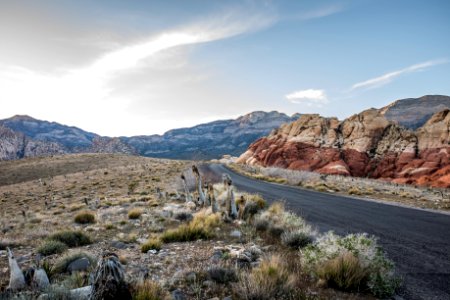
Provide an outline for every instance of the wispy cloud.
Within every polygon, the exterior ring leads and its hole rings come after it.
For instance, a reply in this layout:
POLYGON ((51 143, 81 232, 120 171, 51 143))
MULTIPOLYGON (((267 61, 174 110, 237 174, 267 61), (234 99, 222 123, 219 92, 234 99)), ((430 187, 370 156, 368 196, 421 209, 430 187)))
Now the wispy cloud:
POLYGON ((307 90, 303 90, 295 91, 284 96, 289 101, 293 103, 300 104, 304 104, 311 107, 312 106, 322 107, 329 102, 327 98, 326 94, 324 90, 314 89, 305 89, 307 90))
MULTIPOLYGON (((10 104, 1 111, 4 116, 13 115, 19 111, 41 118, 53 120, 57 116, 67 122, 78 126, 79 116, 84 116, 87 129, 95 130, 102 134, 131 134, 123 131, 115 120, 120 119, 127 123, 141 127, 129 111, 131 106, 136 99, 171 99, 186 98, 195 93, 187 89, 192 87, 192 80, 207 80, 205 73, 185 72, 189 67, 187 54, 188 49, 182 46, 192 45, 220 40, 262 29, 276 22, 276 16, 255 13, 248 17, 238 14, 228 13, 215 17, 207 18, 195 23, 167 30, 151 36, 141 42, 121 46, 112 51, 102 54, 83 67, 66 69, 55 75, 27 68, 10 65, 0 66, 0 99, 7 99, 10 104), (140 72, 139 88, 131 89, 127 86, 118 91, 117 80, 126 81, 132 72, 140 72), (181 83, 174 89, 177 79, 189 79, 188 83, 181 83), (100 130, 98 124, 104 124, 100 130), (161 55, 168 52, 171 55, 161 55), (180 67, 174 69, 174 64, 180 67)), ((154 127, 152 131, 160 131, 163 129, 154 127)), ((202 88, 203 93, 209 93, 202 88)), ((127 128, 133 129, 131 125, 127 128)))
POLYGON ((326 17, 341 12, 345 9, 343 5, 335 4, 327 6, 320 7, 320 8, 305 12, 298 15, 297 18, 303 20, 307 20, 326 17))
POLYGON ((350 92, 358 89, 371 89, 383 86, 391 82, 395 79, 405 74, 423 70, 433 66, 447 63, 450 61, 447 59, 440 59, 438 60, 432 60, 416 64, 410 66, 396 71, 390 72, 374 78, 364 81, 356 83, 350 88, 350 92))

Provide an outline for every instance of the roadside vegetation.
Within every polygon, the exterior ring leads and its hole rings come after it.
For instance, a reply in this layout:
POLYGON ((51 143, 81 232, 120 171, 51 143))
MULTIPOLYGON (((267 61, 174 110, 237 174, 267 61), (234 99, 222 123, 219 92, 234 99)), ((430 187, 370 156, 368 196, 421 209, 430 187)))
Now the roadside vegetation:
MULTIPOLYGON (((218 178, 202 173, 201 168, 192 168, 192 162, 158 160, 127 157, 129 165, 101 168, 55 176, 12 185, 0 186, 0 194, 3 207, 12 213, 1 217, 0 253, 4 255, 6 247, 10 247, 22 268, 38 267, 34 255, 40 253, 39 267, 48 274, 50 286, 41 291, 30 285, 21 292, 24 297, 36 298, 44 292, 52 299, 64 299, 75 289, 89 286, 104 267, 112 273, 124 295, 129 295, 129 299, 206 299, 230 297, 234 299, 362 299, 369 297, 388 297, 394 294, 399 284, 393 265, 379 246, 376 238, 363 233, 344 236, 337 235, 332 232, 320 233, 313 226, 278 202, 269 205, 260 195, 239 192, 227 175, 218 178)), ((0 255, 0 292, 9 284, 8 259, 0 255)), ((71 166, 70 155, 67 163, 71 166)))
POLYGON ((416 207, 443 210, 450 210, 450 193, 448 189, 432 188, 393 183, 377 180, 364 178, 332 175, 325 175, 313 172, 283 169, 283 168, 251 166, 233 163, 226 164, 227 166, 234 171, 249 177, 259 180, 281 184, 285 184, 302 188, 314 190, 320 192, 343 194, 361 198, 370 198, 392 202, 396 202, 416 207))

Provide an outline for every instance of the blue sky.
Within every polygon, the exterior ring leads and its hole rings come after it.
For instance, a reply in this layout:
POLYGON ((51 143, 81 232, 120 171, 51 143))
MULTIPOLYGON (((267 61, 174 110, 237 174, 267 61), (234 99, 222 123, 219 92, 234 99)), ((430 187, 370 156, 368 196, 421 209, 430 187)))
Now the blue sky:
POLYGON ((256 110, 276 110, 288 113, 315 113, 342 118, 371 107, 381 107, 397 99, 433 94, 450 94, 450 1, 444 1, 193 1, 19 1, 0 1, 0 105, 0 119, 17 114, 28 114, 35 117, 72 125, 109 136, 161 133, 170 129, 218 119, 234 117, 256 110))

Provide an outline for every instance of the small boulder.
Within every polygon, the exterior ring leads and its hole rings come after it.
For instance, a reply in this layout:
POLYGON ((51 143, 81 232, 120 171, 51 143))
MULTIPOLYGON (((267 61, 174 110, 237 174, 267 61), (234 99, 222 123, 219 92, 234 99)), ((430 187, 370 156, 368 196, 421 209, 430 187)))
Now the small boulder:
POLYGON ((173 291, 171 295, 172 295, 172 299, 175 300, 185 300, 187 299, 183 292, 181 290, 177 289, 173 291))
POLYGON ((68 272, 72 273, 74 272, 87 271, 91 264, 88 258, 84 257, 83 257, 76 260, 69 264, 69 265, 67 268, 68 272))

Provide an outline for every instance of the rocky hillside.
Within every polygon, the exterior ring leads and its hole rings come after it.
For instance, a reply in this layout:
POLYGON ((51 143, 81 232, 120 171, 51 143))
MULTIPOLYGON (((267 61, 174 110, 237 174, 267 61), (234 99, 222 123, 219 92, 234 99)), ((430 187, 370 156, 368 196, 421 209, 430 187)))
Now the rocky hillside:
POLYGON ((410 129, 414 130, 424 125, 427 120, 435 113, 440 111, 446 108, 450 108, 450 96, 434 95, 428 95, 418 98, 410 98, 396 101, 389 105, 381 109, 381 112, 388 120, 397 122, 398 124, 410 129))
POLYGON ((225 154, 238 155, 244 151, 250 143, 259 138, 270 133, 274 129, 285 123, 291 122, 299 117, 298 113, 291 117, 275 111, 269 112, 256 111, 235 119, 216 121, 199 125, 189 128, 175 129, 167 132, 163 135, 124 137, 120 140, 135 148, 140 155, 152 157, 187 159, 205 159, 218 158, 225 154))
POLYGON ((450 121, 450 110, 445 109, 432 115, 423 126, 414 131, 400 126, 395 122, 388 120, 385 112, 375 109, 370 109, 354 115, 342 121, 332 118, 325 118, 315 114, 303 115, 296 121, 282 126, 271 134, 254 142, 245 153, 240 156, 239 162, 251 165, 274 166, 292 169, 314 171, 321 173, 376 178, 401 183, 405 183, 443 187, 450 187, 449 141, 450 121))
POLYGON ((0 120, 0 124, 17 132, 21 132, 26 136, 35 140, 41 141, 58 143, 61 146, 65 148, 70 152, 83 152, 85 149, 90 147, 94 138, 99 136, 96 134, 84 131, 78 128, 64 125, 55 122, 51 122, 35 119, 31 117, 22 115, 17 115, 8 119, 0 120))
MULTIPOLYGON (((75 127, 71 127, 52 122, 37 120, 27 116, 16 116, 0 121, 0 125, 24 136, 31 141, 39 142, 43 145, 52 145, 69 153, 113 153, 136 154, 153 157, 184 159, 203 159, 218 158, 225 154, 238 155, 244 151, 253 141, 268 134, 274 129, 285 123, 290 122, 298 118, 298 114, 290 117, 282 113, 256 111, 235 119, 223 120, 202 124, 195 127, 171 130, 162 135, 155 135, 113 138, 100 136, 96 134, 84 131, 75 127)), ((53 154, 53 150, 46 154, 42 145, 32 153, 17 155, 2 155, 0 160, 13 159, 31 156, 53 154)), ((7 140, 2 138, 0 142, 0 147, 12 149, 7 140)), ((16 146, 12 152, 21 152, 16 146)))
POLYGON ((18 159, 26 157, 43 156, 48 156, 56 154, 61 154, 65 153, 64 149, 57 143, 33 140, 33 139, 27 137, 23 134, 12 130, 4 126, 0 125, 0 160, 11 160, 18 159))

